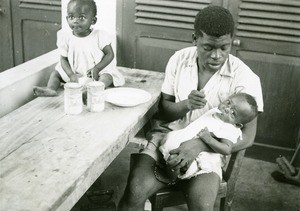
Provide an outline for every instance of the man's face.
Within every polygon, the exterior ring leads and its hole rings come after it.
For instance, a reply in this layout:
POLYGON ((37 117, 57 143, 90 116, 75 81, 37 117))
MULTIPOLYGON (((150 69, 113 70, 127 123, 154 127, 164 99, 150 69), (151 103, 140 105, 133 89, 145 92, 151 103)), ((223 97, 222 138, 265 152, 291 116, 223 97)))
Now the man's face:
POLYGON ((196 41, 197 50, 198 58, 198 64, 200 69, 201 67, 203 71, 204 70, 214 72, 218 71, 222 66, 228 57, 231 49, 232 39, 232 38, 229 34, 218 37, 210 36, 204 33, 203 32, 203 37, 199 36, 196 41))

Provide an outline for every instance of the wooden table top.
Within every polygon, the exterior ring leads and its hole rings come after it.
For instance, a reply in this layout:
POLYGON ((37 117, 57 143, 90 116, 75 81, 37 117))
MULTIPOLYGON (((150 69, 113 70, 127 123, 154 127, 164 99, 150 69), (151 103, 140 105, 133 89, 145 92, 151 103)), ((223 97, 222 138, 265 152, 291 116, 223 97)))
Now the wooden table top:
POLYGON ((58 97, 46 98, 37 98, 5 116, 0 119, 0 210, 28 210, 33 211, 56 210, 70 210, 86 191, 95 181, 126 145, 131 137, 135 135, 153 115, 157 110, 157 106, 164 74, 156 72, 118 67, 125 77, 126 81, 125 87, 131 87, 143 89, 151 93, 152 97, 149 102, 133 107, 119 107, 105 102, 105 111, 98 113, 87 112, 86 106, 80 115, 64 115, 64 100, 62 92, 58 97))

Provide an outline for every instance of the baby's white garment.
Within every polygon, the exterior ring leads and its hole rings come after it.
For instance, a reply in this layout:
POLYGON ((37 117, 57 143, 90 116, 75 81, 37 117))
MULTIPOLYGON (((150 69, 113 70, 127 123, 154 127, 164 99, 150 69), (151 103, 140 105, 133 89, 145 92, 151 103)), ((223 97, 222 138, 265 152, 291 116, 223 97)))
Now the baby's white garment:
POLYGON ((222 168, 223 164, 222 163, 223 159, 221 154, 217 153, 205 152, 201 152, 192 163, 188 169, 184 174, 180 175, 179 176, 180 179, 188 179, 192 177, 196 176, 200 174, 214 172, 218 174, 221 180, 222 178, 222 168))
MULTIPOLYGON (((207 127, 209 131, 215 135, 216 137, 226 139, 236 143, 238 138, 242 137, 242 133, 240 129, 236 127, 231 124, 224 122, 214 115, 218 112, 218 108, 213 108, 191 123, 186 127, 182 129, 169 132, 159 148, 165 160, 170 156, 169 151, 178 148, 180 144, 193 138, 199 133, 201 129, 207 127)), ((213 172, 217 173, 222 180, 222 168, 225 164, 223 161, 225 160, 224 156, 218 153, 206 152, 201 152, 196 159, 192 164, 185 174, 179 176, 179 178, 184 179, 190 178, 199 174, 213 172)))
MULTIPOLYGON (((105 46, 111 44, 111 38, 106 32, 101 30, 93 29, 89 35, 85 37, 78 37, 74 36, 71 30, 62 30, 58 31, 57 36, 57 45, 61 56, 67 57, 72 70, 75 73, 80 74, 84 77, 87 77, 87 71, 92 68, 101 61, 104 55, 103 50, 105 46)), ((125 81, 123 77, 116 67, 116 61, 114 57, 113 61, 102 70, 100 71, 99 75, 106 73, 111 75, 113 79, 113 85, 118 86, 124 85, 125 81)), ((60 74, 64 81, 67 82, 71 80, 69 78, 61 66, 60 61, 55 68, 60 74)))

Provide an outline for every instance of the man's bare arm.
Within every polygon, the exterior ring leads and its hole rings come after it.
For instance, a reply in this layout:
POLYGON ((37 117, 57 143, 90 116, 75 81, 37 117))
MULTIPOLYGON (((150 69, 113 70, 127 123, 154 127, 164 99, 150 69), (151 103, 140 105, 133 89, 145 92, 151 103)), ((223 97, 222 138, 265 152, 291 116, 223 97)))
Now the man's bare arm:
POLYGON ((161 114, 165 120, 169 121, 173 121, 181 118, 185 116, 188 111, 195 109, 200 109, 204 107, 206 103, 205 96, 203 92, 195 90, 194 90, 189 94, 188 99, 179 102, 175 102, 175 97, 164 93, 162 93, 161 104, 161 114))
POLYGON ((244 126, 242 129, 242 140, 238 140, 236 144, 234 144, 232 148, 232 152, 235 152, 240 150, 245 149, 252 146, 253 145, 256 134, 257 128, 257 116, 255 119, 248 123, 244 125, 244 126))

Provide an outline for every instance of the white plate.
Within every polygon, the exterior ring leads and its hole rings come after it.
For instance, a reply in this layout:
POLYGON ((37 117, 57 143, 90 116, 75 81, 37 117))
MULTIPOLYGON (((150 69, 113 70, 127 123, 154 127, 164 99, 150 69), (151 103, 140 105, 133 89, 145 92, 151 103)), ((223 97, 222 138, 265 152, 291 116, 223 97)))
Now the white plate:
POLYGON ((119 87, 121 88, 113 88, 105 90, 105 100, 110 103, 123 107, 130 107, 138 105, 146 102, 150 100, 151 98, 151 94, 145 90, 133 88, 119 87))

